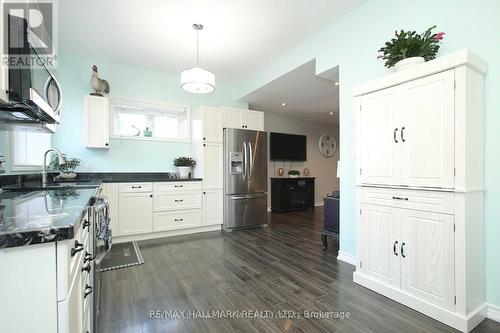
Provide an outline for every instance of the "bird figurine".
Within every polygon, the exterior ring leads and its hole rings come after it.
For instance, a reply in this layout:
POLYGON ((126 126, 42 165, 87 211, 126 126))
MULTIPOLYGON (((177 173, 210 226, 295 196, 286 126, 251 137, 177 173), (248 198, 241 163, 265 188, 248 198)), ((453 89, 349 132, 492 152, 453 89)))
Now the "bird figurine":
POLYGON ((90 94, 93 96, 98 96, 102 97, 103 93, 108 94, 110 90, 109 84, 106 80, 99 78, 97 65, 93 65, 92 69, 92 73, 91 84, 95 92, 90 94))

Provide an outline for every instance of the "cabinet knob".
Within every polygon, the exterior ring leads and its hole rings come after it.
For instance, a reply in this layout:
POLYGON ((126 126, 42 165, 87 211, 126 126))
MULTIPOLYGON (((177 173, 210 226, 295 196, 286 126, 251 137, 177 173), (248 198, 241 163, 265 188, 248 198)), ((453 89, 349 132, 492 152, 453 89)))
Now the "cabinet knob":
POLYGON ((204 190, 203 194, 205 195, 206 193, 204 190))
POLYGON ((205 136, 204 138, 203 136, 203 140, 206 140, 205 136))
POLYGON ((86 228, 91 229, 89 228, 90 226, 90 222, 88 220, 84 220, 83 227, 84 230, 86 228))
POLYGON ((203 144, 204 148, 206 145, 207 144, 203 144))
POLYGON ((73 258, 76 254, 84 249, 83 244, 79 243, 76 239, 75 242, 74 248, 71 249, 71 255, 73 258))
POLYGON ((92 255, 86 251, 84 257, 84 263, 85 263, 92 260, 92 255))
POLYGON ((92 293, 93 289, 92 287, 87 284, 85 288, 84 299, 92 293))
POLYGON ((82 268, 82 272, 87 271, 85 272, 90 273, 91 267, 91 265, 89 264, 87 265, 82 268))
POLYGON ((150 198, 153 198, 153 196, 154 195, 150 194, 150 198))
POLYGON ((105 143, 105 146, 109 146, 109 143, 105 143))

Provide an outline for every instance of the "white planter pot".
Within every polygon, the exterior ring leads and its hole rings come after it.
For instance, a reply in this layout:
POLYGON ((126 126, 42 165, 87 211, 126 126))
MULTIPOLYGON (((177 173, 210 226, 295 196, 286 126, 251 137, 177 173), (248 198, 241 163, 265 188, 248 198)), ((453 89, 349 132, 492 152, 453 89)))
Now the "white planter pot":
POLYGON ((299 175, 289 175, 289 178, 298 178, 301 176, 299 175))
POLYGON ((178 168, 177 166, 179 173, 179 177, 182 178, 190 178, 190 174, 192 169, 192 167, 188 166, 179 166, 178 168))
POLYGON ((413 67, 420 64, 425 63, 425 59, 422 57, 411 57, 404 59, 397 62, 394 67, 396 71, 398 71, 409 68, 413 67))

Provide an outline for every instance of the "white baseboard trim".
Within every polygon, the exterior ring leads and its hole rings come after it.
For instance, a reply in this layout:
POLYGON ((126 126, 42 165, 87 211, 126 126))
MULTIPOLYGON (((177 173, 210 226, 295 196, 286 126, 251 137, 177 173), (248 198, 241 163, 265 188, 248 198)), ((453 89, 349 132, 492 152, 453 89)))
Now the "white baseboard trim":
POLYGON ((222 224, 212 225, 192 228, 186 229, 182 229, 166 231, 150 233, 136 235, 118 236, 113 237, 113 243, 120 243, 132 241, 137 241, 175 236, 182 235, 198 233, 214 231, 218 231, 222 230, 222 224))
POLYGON ((267 211, 269 212, 273 212, 272 211, 271 207, 267 207, 267 211))
POLYGON ((356 256, 353 255, 339 250, 337 258, 337 260, 350 264, 356 266, 356 256))
POLYGON ((319 207, 324 206, 324 202, 322 201, 320 202, 315 202, 314 206, 317 207, 319 207))
POLYGON ((487 303, 487 318, 488 318, 497 322, 500 322, 500 307, 489 303, 487 303))

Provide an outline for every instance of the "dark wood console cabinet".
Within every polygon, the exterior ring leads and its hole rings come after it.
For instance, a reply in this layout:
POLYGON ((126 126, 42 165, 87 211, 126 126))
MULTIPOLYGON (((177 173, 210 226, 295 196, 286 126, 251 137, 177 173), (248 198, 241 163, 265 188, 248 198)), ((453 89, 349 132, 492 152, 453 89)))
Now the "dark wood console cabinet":
POLYGON ((314 207, 314 195, 315 177, 298 178, 291 178, 284 177, 280 178, 271 178, 271 208, 273 212, 284 212, 309 209, 314 207))

